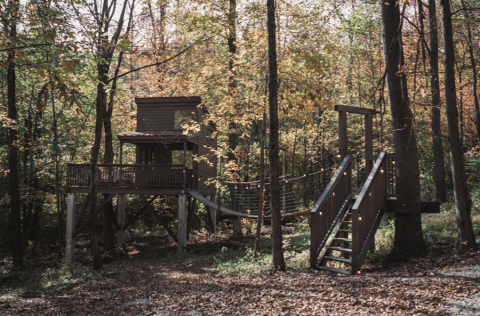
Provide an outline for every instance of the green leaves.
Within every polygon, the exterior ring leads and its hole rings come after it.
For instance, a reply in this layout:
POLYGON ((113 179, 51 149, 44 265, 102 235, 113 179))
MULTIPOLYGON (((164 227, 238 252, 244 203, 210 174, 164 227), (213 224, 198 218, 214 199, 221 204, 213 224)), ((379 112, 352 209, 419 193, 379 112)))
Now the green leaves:
POLYGON ((129 50, 129 45, 132 44, 132 40, 131 42, 128 38, 124 39, 118 44, 118 48, 119 47, 123 50, 129 50))

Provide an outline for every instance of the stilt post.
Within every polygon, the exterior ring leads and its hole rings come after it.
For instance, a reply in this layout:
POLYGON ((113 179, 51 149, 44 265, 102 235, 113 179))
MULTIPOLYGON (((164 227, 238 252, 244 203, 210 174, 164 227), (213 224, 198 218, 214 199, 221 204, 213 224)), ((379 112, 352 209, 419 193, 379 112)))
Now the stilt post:
POLYGON ((117 219, 119 227, 119 229, 117 232, 117 245, 121 245, 124 243, 125 235, 124 229, 125 223, 126 214, 125 209, 125 194, 118 194, 117 197, 117 219))
POLYGON ((178 205, 178 251, 182 253, 185 249, 187 244, 187 195, 184 190, 179 196, 178 205))
POLYGON ((74 232, 75 228, 76 203, 76 193, 68 193, 67 204, 67 213, 66 242, 65 257, 67 263, 72 263, 74 260, 74 255, 75 245, 73 237, 74 232))

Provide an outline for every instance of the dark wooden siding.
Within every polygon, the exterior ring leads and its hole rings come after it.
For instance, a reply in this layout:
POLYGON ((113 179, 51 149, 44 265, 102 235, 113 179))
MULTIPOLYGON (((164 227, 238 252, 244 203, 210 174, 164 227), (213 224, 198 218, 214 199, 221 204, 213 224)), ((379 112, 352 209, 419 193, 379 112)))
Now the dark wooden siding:
MULTIPOLYGON (((137 107, 137 132, 162 131, 170 131, 174 130, 174 110, 188 110, 196 113, 196 119, 198 123, 203 124, 203 111, 197 107, 201 102, 200 97, 194 97, 190 98, 140 98, 136 99, 137 107)), ((216 139, 210 138, 212 130, 201 124, 201 130, 196 134, 191 136, 188 141, 198 145, 198 155, 207 157, 213 165, 211 167, 206 161, 198 162, 196 178, 198 185, 197 190, 204 195, 211 195, 215 194, 215 184, 206 185, 205 181, 216 176, 217 159, 215 152, 217 145, 216 139)), ((158 147, 156 154, 156 163, 172 163, 171 151, 158 147)))
POLYGON ((197 97, 191 98, 154 98, 136 99, 137 107, 137 131, 145 132, 150 131, 159 131, 174 130, 174 110, 189 110, 196 113, 198 123, 203 123, 202 111, 197 106, 201 103, 201 99, 197 97))
POLYGON ((140 106, 139 105, 137 115, 137 131, 145 132, 152 131, 156 131, 173 130, 173 110, 166 108, 161 108, 140 106))

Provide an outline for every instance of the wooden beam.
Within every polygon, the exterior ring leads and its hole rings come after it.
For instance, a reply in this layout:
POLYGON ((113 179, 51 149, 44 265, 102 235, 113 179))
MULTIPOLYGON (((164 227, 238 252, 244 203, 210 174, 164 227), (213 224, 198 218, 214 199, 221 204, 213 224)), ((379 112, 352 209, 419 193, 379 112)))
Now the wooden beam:
POLYGON ((366 108, 362 108, 350 106, 339 105, 335 105, 335 111, 353 113, 367 115, 376 115, 377 111, 373 109, 366 108))
POLYGON ((431 202, 409 201, 405 201, 387 200, 387 207, 386 212, 403 213, 440 213, 440 202, 431 202))
MULTIPOLYGON (((127 188, 98 188, 97 191, 100 194, 121 194, 154 195, 177 195, 181 193, 182 189, 180 188, 141 188, 129 187, 131 188, 125 187, 127 188)), ((92 189, 88 187, 69 187, 67 193, 89 193, 92 189)))
MULTIPOLYGON (((125 230, 137 220, 145 209, 147 209, 147 206, 145 205, 136 212, 133 217, 130 218, 126 224, 125 224, 123 229, 125 230)), ((158 196, 159 195, 155 195, 148 203, 152 203, 158 196)), ((119 226, 118 224, 117 222, 117 226, 119 226)))
POLYGON ((347 128, 347 116, 345 111, 339 111, 339 156, 341 162, 344 159, 347 154, 348 147, 347 128))
POLYGON ((144 204, 151 213, 159 220, 162 225, 173 239, 174 239, 175 242, 178 242, 178 239, 174 232, 169 228, 167 224, 159 214, 158 215, 154 208, 146 199, 144 195, 140 195, 140 194, 138 195, 144 204))

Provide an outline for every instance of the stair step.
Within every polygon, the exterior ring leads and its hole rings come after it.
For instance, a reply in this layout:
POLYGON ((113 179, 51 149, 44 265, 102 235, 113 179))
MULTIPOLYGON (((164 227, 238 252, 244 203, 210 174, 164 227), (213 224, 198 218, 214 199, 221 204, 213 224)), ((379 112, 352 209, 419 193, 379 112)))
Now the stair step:
POLYGON ((328 247, 328 249, 333 250, 349 253, 353 252, 352 251, 352 249, 340 247, 328 247))
POLYGON ((352 230, 350 229, 339 229, 338 232, 343 232, 352 233, 352 230))
POLYGON ((352 274, 349 271, 338 269, 333 268, 324 266, 317 266, 317 269, 331 272, 337 273, 348 274, 352 274))
POLYGON ((332 240, 336 241, 345 242, 352 242, 352 240, 347 238, 337 237, 336 237, 332 240))
POLYGON ((343 221, 342 224, 352 224, 352 221, 343 221))
POLYGON ((324 256, 323 259, 334 261, 340 262, 348 264, 351 264, 352 263, 351 259, 343 258, 328 256, 324 256))

